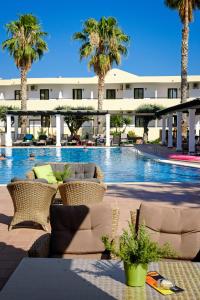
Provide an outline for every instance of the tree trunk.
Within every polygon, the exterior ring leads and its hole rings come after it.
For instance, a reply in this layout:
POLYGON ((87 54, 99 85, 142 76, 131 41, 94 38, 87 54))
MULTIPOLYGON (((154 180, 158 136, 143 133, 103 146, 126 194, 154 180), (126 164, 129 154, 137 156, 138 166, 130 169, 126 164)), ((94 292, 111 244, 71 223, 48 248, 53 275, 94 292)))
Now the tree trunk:
POLYGON ((98 109, 100 112, 103 108, 103 102, 104 94, 104 90, 105 76, 103 75, 99 75, 98 80, 98 109))
MULTIPOLYGON (((104 91, 105 76, 103 75, 99 75, 98 80, 98 110, 101 111, 102 111, 103 107, 104 91)), ((103 126, 102 122, 104 121, 102 119, 99 115, 97 118, 97 134, 101 134, 103 130, 103 126)))
MULTIPOLYGON (((27 72, 25 68, 21 68, 21 110, 23 111, 27 111, 27 72)), ((27 130, 28 120, 27 116, 21 116, 21 132, 22 134, 26 134, 27 130)))
POLYGON ((148 143, 148 132, 149 130, 147 125, 144 125, 144 131, 143 136, 143 140, 145 144, 148 143))
MULTIPOLYGON (((181 103, 183 103, 187 101, 188 95, 188 83, 187 79, 188 63, 188 54, 189 34, 189 0, 186 0, 185 3, 185 15, 182 32, 182 38, 181 57, 181 103)), ((187 115, 185 114, 184 113, 182 117, 183 119, 182 130, 182 134, 186 139, 187 137, 187 126, 188 128, 187 115)))

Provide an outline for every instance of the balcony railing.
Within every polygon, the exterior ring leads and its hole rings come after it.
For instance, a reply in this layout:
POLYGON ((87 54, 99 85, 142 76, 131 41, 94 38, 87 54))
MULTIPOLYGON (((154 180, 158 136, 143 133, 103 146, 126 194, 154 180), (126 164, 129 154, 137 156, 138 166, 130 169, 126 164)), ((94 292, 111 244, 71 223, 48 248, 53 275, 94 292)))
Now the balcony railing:
MULTIPOLYGON (((133 98, 127 97, 123 97, 125 98, 119 97, 117 97, 113 99, 110 99, 104 98, 104 101, 108 101, 123 100, 128 100, 132 101, 137 100, 160 100, 164 99, 173 100, 178 100, 181 98, 174 98, 162 97, 158 96, 160 97, 151 97, 137 98, 131 97, 133 98)), ((89 101, 98 100, 98 98, 90 98, 74 99, 65 97, 63 98, 53 98, 45 99, 33 98, 29 98, 26 100, 35 101, 60 101, 64 100, 77 101, 89 101)), ((14 99, 6 98, 4 99, 0 99, 0 103, 2 101, 22 101, 19 99, 14 99)), ((192 97, 188 99, 193 99, 196 97, 192 97)))

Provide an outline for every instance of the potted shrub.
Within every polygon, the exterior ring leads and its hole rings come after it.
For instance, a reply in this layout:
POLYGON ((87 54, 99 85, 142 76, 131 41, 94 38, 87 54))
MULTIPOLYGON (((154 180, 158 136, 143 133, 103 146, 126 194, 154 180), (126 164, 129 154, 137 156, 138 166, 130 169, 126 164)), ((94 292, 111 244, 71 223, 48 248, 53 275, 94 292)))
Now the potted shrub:
POLYGON ((127 134, 128 136, 128 140, 133 141, 131 142, 135 143, 137 137, 136 133, 132 130, 127 132, 129 133, 127 134))
POLYGON ((102 239, 106 249, 113 255, 123 261, 124 265, 126 284, 129 286, 144 286, 146 280, 146 276, 148 267, 148 263, 153 262, 159 261, 163 257, 175 257, 175 252, 170 248, 169 244, 165 244, 162 248, 155 242, 151 240, 148 234, 144 225, 140 225, 136 233, 134 226, 129 223, 129 230, 124 230, 118 241, 114 240, 110 241, 107 236, 103 236, 102 239))

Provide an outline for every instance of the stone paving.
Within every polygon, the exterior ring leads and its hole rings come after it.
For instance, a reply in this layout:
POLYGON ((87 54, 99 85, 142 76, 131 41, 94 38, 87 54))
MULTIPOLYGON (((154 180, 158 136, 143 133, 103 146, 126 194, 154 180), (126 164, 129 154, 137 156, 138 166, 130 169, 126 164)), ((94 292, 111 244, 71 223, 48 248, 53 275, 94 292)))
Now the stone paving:
MULTIPOLYGON (((130 210, 138 208, 141 202, 144 201, 150 202, 154 205, 160 203, 189 206, 200 206, 200 186, 189 184, 170 184, 148 183, 137 183, 128 185, 127 184, 113 185, 109 185, 108 190, 103 201, 111 203, 112 207, 119 207, 120 213, 119 234, 123 228, 126 227, 127 223, 130 219, 130 210)), ((11 220, 13 213, 13 208, 11 199, 7 191, 6 187, 0 187, 0 290, 15 269, 23 257, 27 256, 27 251, 36 239, 40 236, 45 233, 45 232, 37 228, 22 228, 14 229, 8 233, 8 225, 11 220)))

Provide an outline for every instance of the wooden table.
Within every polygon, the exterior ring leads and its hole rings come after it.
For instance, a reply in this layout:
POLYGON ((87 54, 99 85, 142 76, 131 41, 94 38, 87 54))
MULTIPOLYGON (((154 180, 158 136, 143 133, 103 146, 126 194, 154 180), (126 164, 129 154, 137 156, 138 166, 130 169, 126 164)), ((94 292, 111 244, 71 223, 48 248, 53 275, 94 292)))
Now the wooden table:
POLYGON ((121 261, 115 261, 79 260, 53 259, 24 258, 0 293, 0 300, 55 300, 80 299, 93 300, 104 299, 102 300, 112 299, 157 300, 155 299, 200 300, 200 264, 188 262, 163 262, 150 264, 149 270, 156 270, 174 282, 185 290, 184 292, 170 296, 163 296, 147 285, 142 288, 135 288, 127 287, 124 283, 124 274, 121 261))

